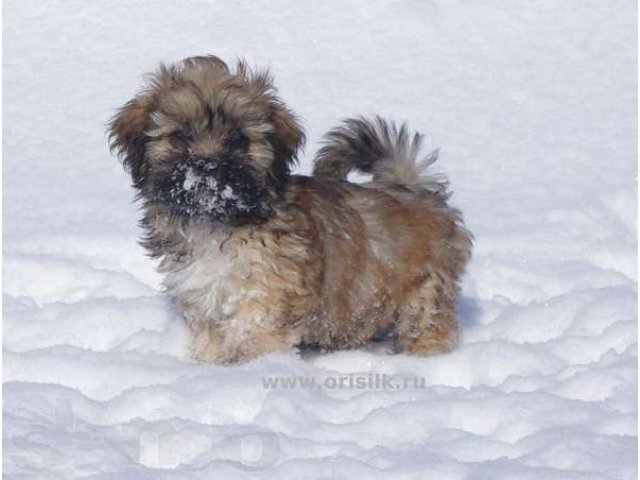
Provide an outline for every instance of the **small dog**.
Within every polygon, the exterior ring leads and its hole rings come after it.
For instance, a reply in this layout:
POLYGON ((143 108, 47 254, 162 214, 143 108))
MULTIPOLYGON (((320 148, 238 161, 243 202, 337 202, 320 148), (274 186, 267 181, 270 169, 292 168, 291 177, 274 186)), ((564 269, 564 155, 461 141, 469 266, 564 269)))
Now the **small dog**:
POLYGON ((281 351, 297 345, 327 349, 354 348, 384 334, 392 338, 397 352, 422 356, 450 351, 456 345, 458 334, 455 307, 458 280, 471 253, 471 236, 462 223, 460 212, 447 205, 447 183, 424 171, 436 156, 417 162, 422 137, 380 119, 351 119, 329 133, 316 157, 313 177, 289 174, 305 136, 297 120, 277 96, 269 74, 251 71, 241 60, 233 73, 217 56, 191 57, 170 67, 162 66, 151 76, 147 87, 117 112, 109 126, 110 145, 122 159, 143 204, 143 244, 160 262, 158 270, 166 275, 163 284, 193 332, 192 354, 199 360, 223 364, 245 361, 269 352, 281 351), (345 180, 353 169, 372 174, 372 181, 358 186, 345 180))

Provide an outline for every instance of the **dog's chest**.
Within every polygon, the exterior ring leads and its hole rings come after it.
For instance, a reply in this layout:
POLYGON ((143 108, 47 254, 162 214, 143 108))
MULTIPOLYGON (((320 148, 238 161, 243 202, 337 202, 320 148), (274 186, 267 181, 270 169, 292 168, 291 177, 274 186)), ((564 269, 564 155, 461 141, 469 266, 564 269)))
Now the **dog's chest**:
POLYGON ((230 317, 239 304, 252 296, 260 296, 261 292, 253 290, 248 280, 252 273, 251 248, 241 248, 233 244, 225 244, 224 240, 211 239, 202 245, 194 249, 191 255, 184 260, 163 262, 160 271, 166 274, 162 285, 173 298, 176 305, 184 314, 185 318, 189 324, 205 321, 214 321, 221 322, 230 317))
POLYGON ((181 258, 165 257, 158 270, 165 275, 163 283, 177 310, 181 311, 187 323, 193 327, 205 322, 224 334, 226 338, 242 339, 254 331, 275 331, 285 324, 294 325, 307 317, 317 302, 318 283, 321 277, 319 263, 310 256, 305 236, 286 235, 266 229, 247 229, 221 238, 206 231, 198 237, 188 232, 190 254, 181 258))

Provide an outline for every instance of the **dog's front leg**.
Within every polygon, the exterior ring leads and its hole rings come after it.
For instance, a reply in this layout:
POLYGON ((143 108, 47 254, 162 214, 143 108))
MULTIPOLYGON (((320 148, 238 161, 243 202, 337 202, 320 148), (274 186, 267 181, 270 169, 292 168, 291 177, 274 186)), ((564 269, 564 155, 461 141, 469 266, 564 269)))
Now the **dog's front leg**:
POLYGON ((282 351, 300 343, 304 321, 314 303, 319 275, 318 263, 310 261, 304 237, 280 235, 276 237, 270 230, 253 232, 244 236, 237 235, 226 242, 224 248, 208 252, 191 265, 181 270, 164 282, 175 296, 174 302, 184 315, 193 332, 192 356, 201 361, 224 364, 246 361, 267 353, 282 351))
POLYGON ((222 319, 199 322, 191 326, 193 332, 192 355, 197 360, 209 363, 224 364, 241 363, 271 352, 280 352, 286 350, 299 343, 300 339, 300 327, 297 322, 293 322, 282 312, 273 312, 273 305, 269 305, 269 309, 265 311, 261 304, 254 299, 241 303, 230 315, 222 319))

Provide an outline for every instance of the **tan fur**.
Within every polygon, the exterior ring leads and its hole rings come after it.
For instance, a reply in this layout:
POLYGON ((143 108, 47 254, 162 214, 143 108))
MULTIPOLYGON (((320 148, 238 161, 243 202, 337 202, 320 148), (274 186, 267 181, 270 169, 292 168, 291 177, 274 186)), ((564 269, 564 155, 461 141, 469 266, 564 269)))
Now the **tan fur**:
MULTIPOLYGON (((269 352, 281 351, 297 345, 329 349, 354 348, 369 341, 380 332, 390 332, 398 352, 417 355, 443 353, 455 347, 458 331, 455 313, 456 284, 470 255, 471 237, 462 224, 459 212, 447 205, 446 186, 421 172, 425 169, 415 162, 420 138, 407 143, 404 131, 388 130, 383 122, 368 130, 392 158, 373 165, 374 181, 360 186, 341 180, 349 172, 353 142, 340 133, 319 154, 316 177, 289 176, 288 168, 304 136, 294 117, 276 96, 267 74, 253 74, 241 62, 234 73, 217 57, 196 57, 171 67, 161 67, 143 92, 116 115, 111 125, 112 144, 123 157, 144 202, 145 246, 161 261, 159 269, 165 275, 164 286, 193 332, 192 354, 196 359, 223 364, 244 361, 269 352), (241 158, 248 163, 257 186, 264 189, 264 210, 255 219, 214 221, 205 215, 190 217, 175 214, 168 202, 158 199, 158 179, 169 178, 178 161, 187 163, 190 154, 213 161, 226 153, 228 139, 239 129, 250 141, 241 158), (189 141, 176 142, 173 137, 179 129, 188 129, 189 141), (219 112, 221 117, 211 117, 211 112, 219 112)), ((363 166, 378 161, 362 159, 363 166)))

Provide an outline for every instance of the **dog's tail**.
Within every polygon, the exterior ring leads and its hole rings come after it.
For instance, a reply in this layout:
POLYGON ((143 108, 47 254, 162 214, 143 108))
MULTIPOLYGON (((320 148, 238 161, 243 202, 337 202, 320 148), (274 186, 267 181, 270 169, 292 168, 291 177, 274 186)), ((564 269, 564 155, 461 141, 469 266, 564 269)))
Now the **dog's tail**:
POLYGON ((418 158, 423 137, 419 132, 411 135, 404 123, 400 127, 377 116, 370 120, 362 117, 345 120, 342 125, 330 131, 324 138, 323 145, 314 159, 314 176, 345 180, 350 171, 355 170, 373 175, 373 180, 399 185, 413 191, 427 190, 443 195, 447 195, 447 182, 442 177, 427 171, 428 167, 436 161, 439 152, 434 151, 422 159, 418 158))

